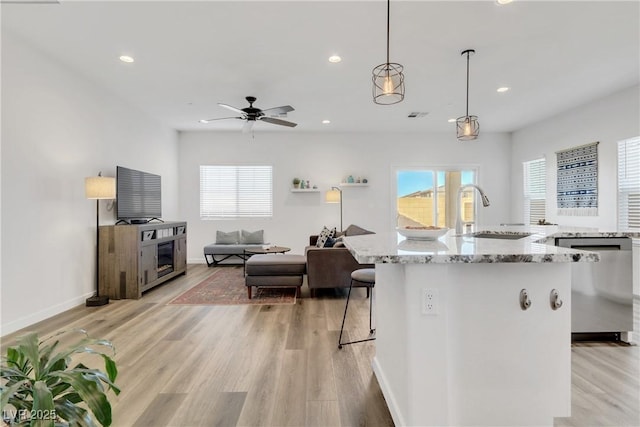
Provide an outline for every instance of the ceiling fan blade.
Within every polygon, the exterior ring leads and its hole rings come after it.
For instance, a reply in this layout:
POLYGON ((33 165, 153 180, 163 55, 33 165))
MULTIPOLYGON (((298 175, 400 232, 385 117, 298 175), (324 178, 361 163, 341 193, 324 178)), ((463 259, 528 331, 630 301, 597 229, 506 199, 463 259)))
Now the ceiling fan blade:
POLYGON ((295 123, 279 119, 270 117, 260 117, 259 120, 269 123, 283 126, 292 127, 294 127, 298 125, 295 123))
POLYGON ((215 118, 203 120, 198 121, 201 123, 208 123, 213 121, 231 119, 239 119, 244 120, 244 117, 226 117, 222 118, 215 118))
POLYGON ((249 120, 245 122, 242 129, 242 133, 247 133, 251 131, 255 122, 254 120, 249 120))
POLYGON ((261 111, 266 115, 274 115, 285 114, 289 112, 294 111, 294 108, 289 105, 284 106, 276 107, 275 107, 263 110, 261 111))
POLYGON ((220 106, 244 115, 245 113, 244 111, 238 108, 231 106, 227 104, 222 103, 218 103, 219 107, 220 106))

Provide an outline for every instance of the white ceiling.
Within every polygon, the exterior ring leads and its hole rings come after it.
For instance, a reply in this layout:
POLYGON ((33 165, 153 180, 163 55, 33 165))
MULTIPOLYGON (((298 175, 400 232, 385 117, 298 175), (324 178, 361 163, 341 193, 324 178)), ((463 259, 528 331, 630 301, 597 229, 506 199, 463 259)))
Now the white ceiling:
POLYGON ((201 124, 197 120, 235 115, 216 104, 220 102, 243 108, 247 94, 258 97, 255 106, 263 109, 289 104, 295 108, 286 119, 300 124, 294 129, 259 122, 253 130, 294 132, 315 131, 456 131, 447 119, 465 115, 466 60, 459 52, 470 47, 478 51, 470 60, 470 113, 479 116, 481 131, 510 132, 640 82, 640 1, 517 1, 502 7, 491 1, 391 1, 391 61, 405 65, 406 100, 393 106, 374 105, 371 94, 371 68, 386 61, 386 2, 373 0, 349 1, 200 1, 84 2, 63 0, 60 4, 2 4, 2 32, 9 31, 120 96, 160 122, 179 130, 241 130, 242 121, 232 120, 201 124), (117 58, 124 53, 136 58, 133 64, 124 64, 117 58), (342 55, 343 62, 331 65, 327 59, 332 54, 342 55), (425 118, 410 119, 406 116, 415 111, 430 113, 425 118), (506 85, 513 89, 501 95, 495 90, 506 85), (331 119, 331 125, 321 125, 322 119, 331 119))

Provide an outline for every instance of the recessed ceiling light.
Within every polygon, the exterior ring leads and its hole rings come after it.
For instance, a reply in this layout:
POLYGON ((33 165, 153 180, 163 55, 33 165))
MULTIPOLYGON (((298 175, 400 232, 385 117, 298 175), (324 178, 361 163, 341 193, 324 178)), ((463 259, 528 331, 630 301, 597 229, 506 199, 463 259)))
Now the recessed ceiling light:
POLYGON ((330 124, 331 122, 330 120, 324 119, 326 120, 322 120, 322 124, 330 124))
POLYGON ((449 124, 450 123, 452 123, 456 122, 456 119, 455 118, 452 118, 448 119, 449 124))
POLYGON ((200 123, 207 123, 210 121, 203 119, 199 120, 200 123))
POLYGON ((132 63, 134 62, 134 58, 130 56, 124 55, 123 55, 118 58, 123 62, 128 63, 132 63))
POLYGON ((501 93, 509 91, 511 89, 508 87, 499 87, 497 90, 497 92, 501 93))
POLYGON ((496 4, 501 5, 505 5, 510 3, 514 0, 496 0, 496 4))
POLYGON ((333 63, 337 63, 341 62, 342 58, 340 56, 336 55, 333 55, 328 58, 329 62, 333 63))

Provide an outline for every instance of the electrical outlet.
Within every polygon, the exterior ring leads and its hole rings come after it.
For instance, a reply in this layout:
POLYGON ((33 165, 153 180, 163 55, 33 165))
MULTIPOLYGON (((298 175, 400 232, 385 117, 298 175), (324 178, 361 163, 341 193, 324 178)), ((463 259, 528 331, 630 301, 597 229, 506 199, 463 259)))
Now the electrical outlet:
POLYGON ((438 289, 428 288, 424 288, 422 291, 422 314, 429 315, 437 315, 439 312, 439 300, 438 289))

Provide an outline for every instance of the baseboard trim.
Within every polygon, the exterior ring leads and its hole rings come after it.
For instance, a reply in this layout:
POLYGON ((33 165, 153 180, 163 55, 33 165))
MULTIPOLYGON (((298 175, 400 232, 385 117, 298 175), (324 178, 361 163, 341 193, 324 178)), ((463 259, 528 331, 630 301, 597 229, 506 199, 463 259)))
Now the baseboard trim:
POLYGON ((372 368, 384 397, 393 420, 396 426, 403 426, 407 425, 400 412, 399 407, 393 393, 390 389, 388 382, 376 357, 374 357, 372 363, 372 368))
POLYGON ((2 337, 28 327, 36 323, 44 320, 80 305, 84 305, 87 298, 95 294, 95 292, 93 291, 71 299, 37 312, 28 315, 7 323, 0 325, 0 337, 2 337))

